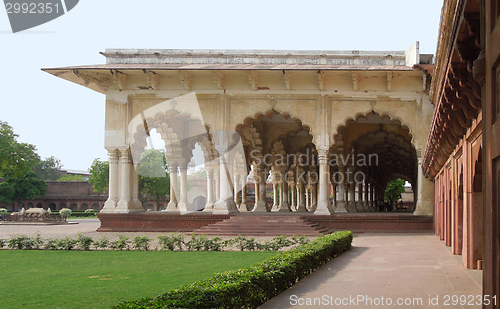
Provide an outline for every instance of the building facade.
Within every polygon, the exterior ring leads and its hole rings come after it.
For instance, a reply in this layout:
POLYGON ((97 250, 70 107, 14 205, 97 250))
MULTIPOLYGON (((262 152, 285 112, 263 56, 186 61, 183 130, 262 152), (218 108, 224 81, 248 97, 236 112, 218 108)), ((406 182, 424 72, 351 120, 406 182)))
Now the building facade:
POLYGON ((443 7, 434 74, 430 95, 435 108, 432 125, 423 161, 424 175, 434 181, 435 202, 434 213, 435 232, 455 254, 461 254, 465 267, 483 269, 483 293, 486 299, 496 297, 495 301, 485 302, 483 308, 499 308, 498 299, 500 292, 500 167, 499 163, 500 151, 500 127, 498 123, 500 107, 499 67, 500 43, 499 26, 500 2, 489 0, 446 0, 443 7))
MULTIPOLYGON (((374 211, 383 196, 387 183, 397 178, 403 178, 412 184, 415 194, 416 214, 433 215, 433 183, 422 176, 421 164, 434 109, 428 94, 431 79, 428 70, 433 56, 419 55, 418 42, 405 51, 370 52, 292 51, 160 50, 105 50, 106 64, 49 69, 43 70, 57 76, 85 86, 106 95, 106 115, 105 144, 110 160, 110 194, 103 213, 131 213, 145 210, 138 199, 138 174, 141 170, 141 155, 152 135, 159 134, 164 142, 172 180, 171 199, 167 209, 182 212, 194 210, 188 201, 187 186, 187 167, 196 144, 203 148, 207 181, 206 210, 218 215, 242 211, 307 211, 325 215, 335 212, 374 211), (246 180, 250 171, 254 174, 256 202, 252 208, 246 204, 246 180), (274 206, 270 209, 266 206, 266 181, 272 178, 274 206)), ((151 177, 156 171, 149 171, 151 177)))

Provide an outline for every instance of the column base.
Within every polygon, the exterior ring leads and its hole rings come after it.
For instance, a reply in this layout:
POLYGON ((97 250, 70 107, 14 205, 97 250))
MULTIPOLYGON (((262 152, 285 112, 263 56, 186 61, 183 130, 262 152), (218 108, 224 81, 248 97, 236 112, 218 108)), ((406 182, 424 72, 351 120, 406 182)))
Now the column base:
POLYGON ((178 209, 178 205, 176 201, 170 201, 167 206, 166 210, 169 211, 173 211, 178 209))
POLYGON ((144 207, 143 209, 142 206, 140 208, 136 208, 134 202, 131 200, 120 200, 117 204, 117 205, 115 209, 115 213, 129 213, 142 212, 144 211, 144 207))
POLYGON ((184 201, 180 201, 182 202, 179 202, 177 206, 178 206, 178 210, 182 213, 186 213, 192 211, 191 206, 188 202, 184 201))
POLYGON ((347 213, 346 205, 344 201, 337 201, 335 212, 336 213, 347 213))
POLYGON ((290 211, 290 206, 288 202, 284 202, 279 205, 278 213, 279 212, 290 212, 291 210, 290 211))
POLYGON ((417 201, 416 208, 415 206, 415 211, 412 213, 415 215, 430 215, 434 214, 432 213, 433 211, 429 209, 425 209, 431 207, 425 207, 424 203, 421 202, 423 201, 417 201))
POLYGON ((317 209, 318 205, 317 204, 313 204, 311 207, 311 212, 315 212, 317 209))
POLYGON ((255 206, 253 210, 251 211, 254 212, 268 212, 265 202, 261 201, 259 201, 255 206))
POLYGON ((105 202, 104 206, 100 211, 100 213, 116 213, 116 201, 114 200, 109 199, 105 202))
POLYGON ((348 212, 357 212, 356 205, 356 203, 354 202, 348 202, 348 204, 347 208, 348 212))
POLYGON ((320 202, 317 206, 316 210, 314 212, 315 215, 330 215, 334 212, 332 212, 330 206, 329 208, 329 203, 325 201, 326 202, 320 202))
POLYGON ((214 206, 215 206, 213 202, 207 202, 204 209, 203 208, 203 212, 212 212, 214 208, 214 206))
POLYGON ((143 211, 145 210, 141 201, 137 199, 133 199, 132 202, 134 206, 134 209, 142 209, 143 211))
POLYGON ((240 212, 237 209, 233 199, 229 198, 230 199, 222 200, 218 201, 215 205, 212 213, 215 214, 228 214, 240 212))
POLYGON ((305 204, 299 204, 297 208, 297 212, 307 212, 307 210, 305 204))
POLYGON ((248 212, 248 205, 245 200, 244 202, 242 202, 239 208, 240 210, 240 212, 248 212))

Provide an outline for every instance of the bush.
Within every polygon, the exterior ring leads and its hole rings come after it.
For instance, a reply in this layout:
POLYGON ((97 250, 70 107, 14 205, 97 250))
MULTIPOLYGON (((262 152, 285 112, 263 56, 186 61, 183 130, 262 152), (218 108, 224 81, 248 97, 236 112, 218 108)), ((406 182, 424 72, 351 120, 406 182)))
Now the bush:
POLYGON ((88 236, 84 236, 82 233, 78 233, 77 236, 76 242, 81 250, 87 251, 90 250, 90 247, 93 243, 94 242, 92 238, 88 236))
POLYGON ((1 249, 5 246, 6 242, 6 240, 2 239, 0 239, 0 249, 1 249))
POLYGON ((330 260, 351 248, 352 232, 345 231, 331 234, 317 238, 311 242, 281 253, 249 268, 217 274, 211 278, 186 285, 153 298, 122 303, 112 308, 188 308, 192 309, 199 308, 256 308, 267 301, 290 287, 304 277, 330 260))
POLYGON ((191 238, 188 242, 185 242, 186 248, 187 246, 188 251, 197 250, 195 251, 200 251, 205 247, 206 241, 209 239, 204 235, 199 235, 193 234, 192 233, 191 238))
POLYGON ((178 251, 182 251, 183 246, 184 242, 184 236, 182 235, 177 235, 171 232, 170 236, 158 236, 160 248, 163 250, 176 251, 174 250, 178 249, 178 251))
POLYGON ((0 215, 7 214, 8 214, 8 212, 6 208, 0 208, 0 215))
POLYGON ((98 239, 94 241, 94 246, 98 249, 105 249, 110 245, 110 241, 109 240, 106 236, 103 236, 98 239))
POLYGON ((56 247, 61 250, 72 250, 75 246, 77 244, 77 240, 73 239, 68 236, 69 237, 64 237, 66 238, 56 240, 56 247))
POLYGON ((64 208, 60 210, 59 213, 61 216, 67 218, 71 216, 72 212, 72 210, 67 208, 64 208))
POLYGON ((135 250, 144 250, 148 252, 151 239, 147 236, 142 237, 140 236, 135 236, 133 240, 133 246, 135 250))
POLYGON ((10 249, 27 250, 35 249, 39 249, 40 246, 43 245, 43 239, 42 241, 39 234, 36 234, 38 235, 34 238, 24 235, 17 235, 13 236, 8 240, 7 244, 10 249))
POLYGON ((48 239, 45 244, 44 250, 57 250, 58 248, 57 239, 48 239))
POLYGON ((87 209, 84 211, 84 213, 88 213, 95 214, 95 211, 91 208, 87 209))
POLYGON ((129 250, 129 237, 127 237, 123 235, 119 235, 117 240, 110 243, 110 247, 113 249, 118 250, 129 250))

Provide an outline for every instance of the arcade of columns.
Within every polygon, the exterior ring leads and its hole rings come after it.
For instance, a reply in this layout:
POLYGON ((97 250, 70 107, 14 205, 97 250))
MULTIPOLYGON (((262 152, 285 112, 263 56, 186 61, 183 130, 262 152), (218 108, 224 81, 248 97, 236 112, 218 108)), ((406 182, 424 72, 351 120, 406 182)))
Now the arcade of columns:
POLYGON ((167 210, 185 212, 194 210, 188 202, 187 166, 196 143, 203 149, 207 176, 207 201, 205 210, 217 214, 251 211, 304 212, 326 215, 336 212, 373 211, 383 198, 386 185, 398 177, 412 183, 415 194, 416 214, 433 214, 433 187, 431 182, 422 177, 420 155, 426 145, 433 109, 427 93, 431 77, 420 64, 428 55, 419 55, 417 43, 406 51, 382 52, 351 52, 195 51, 163 50, 106 50, 107 65, 44 69, 49 73, 106 94, 105 146, 109 153, 110 167, 109 196, 102 213, 132 213, 144 210, 138 198, 138 169, 148 136, 155 130, 164 141, 171 180, 171 195, 167 210), (248 205, 247 181, 249 173, 253 174, 255 185, 255 205, 248 205), (273 205, 267 205, 266 183, 269 178, 273 185, 273 205))

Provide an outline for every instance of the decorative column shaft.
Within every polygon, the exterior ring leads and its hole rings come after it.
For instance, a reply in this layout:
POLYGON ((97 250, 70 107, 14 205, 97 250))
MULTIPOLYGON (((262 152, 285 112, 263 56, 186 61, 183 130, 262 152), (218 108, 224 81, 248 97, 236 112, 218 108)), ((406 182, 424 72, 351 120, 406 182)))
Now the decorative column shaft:
POLYGON ((358 184, 358 208, 357 206, 358 211, 364 211, 363 204, 364 204, 363 199, 363 184, 364 183, 360 182, 358 184))
POLYGON ((345 213, 347 212, 345 200, 345 186, 344 167, 340 164, 338 174, 339 172, 339 180, 338 184, 339 190, 339 194, 337 202, 337 207, 334 212, 341 213, 345 213))
POLYGON ((286 178, 285 180, 286 174, 286 167, 283 167, 281 171, 282 171, 282 175, 280 183, 280 196, 281 196, 280 200, 279 211, 282 212, 288 212, 290 211, 289 207, 290 207, 288 200, 289 195, 288 190, 288 184, 286 178))
POLYGON ((241 204, 240 199, 240 180, 240 176, 239 174, 235 174, 233 175, 234 181, 233 187, 234 191, 234 200, 235 204, 237 207, 241 204))
POLYGON ((133 208, 139 211, 143 211, 145 210, 143 206, 141 201, 139 199, 139 175, 133 165, 132 166, 131 172, 132 182, 132 202, 133 208))
POLYGON ((214 179, 214 174, 213 169, 208 169, 207 167, 207 200, 204 211, 212 211, 214 206, 213 195, 213 191, 214 191, 213 187, 214 179))
POLYGON ((349 190, 350 195, 349 200, 349 205, 353 212, 357 212, 356 205, 356 203, 355 198, 356 200, 355 193, 356 185, 354 181, 349 185, 349 190))
POLYGON ((247 196, 247 189, 246 174, 242 174, 242 183, 241 181, 242 189, 242 199, 240 207, 240 212, 246 212, 248 211, 247 196))
POLYGON ((259 187, 258 194, 258 200, 253 210, 255 212, 267 212, 266 190, 266 167, 262 164, 257 168, 258 174, 259 187))
POLYGON ((235 205, 233 195, 233 191, 231 188, 231 176, 229 163, 232 158, 229 158, 229 155, 221 150, 218 152, 222 154, 219 158, 219 199, 215 205, 214 209, 213 214, 228 214, 233 213, 238 211, 235 205))
POLYGON ((108 151, 109 161, 109 195, 107 200, 104 205, 103 209, 100 211, 103 213, 114 213, 115 211, 116 205, 118 201, 118 187, 119 183, 118 178, 118 163, 119 159, 118 152, 114 150, 108 151))
POLYGON ((187 198, 187 167, 188 163, 189 162, 185 161, 181 163, 179 167, 180 171, 180 200, 178 204, 179 211, 182 213, 182 212, 186 212, 191 210, 187 198))
POLYGON ((119 164, 121 168, 120 191, 120 199, 117 204, 116 212, 123 213, 127 213, 131 212, 132 204, 131 193, 131 168, 132 164, 130 153, 128 149, 120 151, 120 157, 119 164))
POLYGON ((170 200, 167 207, 167 210, 177 210, 178 208, 177 191, 178 193, 178 175, 177 170, 178 166, 176 162, 171 162, 169 163, 170 169, 170 200))

